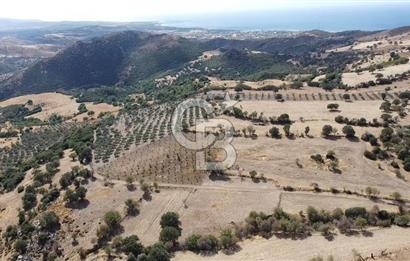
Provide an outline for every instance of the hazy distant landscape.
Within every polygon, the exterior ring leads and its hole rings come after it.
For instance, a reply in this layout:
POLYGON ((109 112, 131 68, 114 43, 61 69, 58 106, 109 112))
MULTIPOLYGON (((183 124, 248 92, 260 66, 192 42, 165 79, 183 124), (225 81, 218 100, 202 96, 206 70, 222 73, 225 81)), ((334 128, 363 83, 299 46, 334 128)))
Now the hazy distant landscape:
POLYGON ((24 3, 34 11, 19 10, 21 3, 7 2, 7 12, 0 10, 0 20, 0 260, 29 261, 33 260, 224 261, 236 260, 293 261, 410 261, 410 106, 410 4, 403 2, 358 3, 333 1, 318 3, 301 0, 294 2, 254 0, 238 0, 234 6, 224 0, 193 3, 182 0, 133 3, 127 0, 101 2, 98 9, 88 2, 84 2, 81 10, 73 9, 79 2, 61 2, 57 8, 48 0, 44 0, 35 5, 24 3), (140 20, 129 18, 145 14, 140 20))

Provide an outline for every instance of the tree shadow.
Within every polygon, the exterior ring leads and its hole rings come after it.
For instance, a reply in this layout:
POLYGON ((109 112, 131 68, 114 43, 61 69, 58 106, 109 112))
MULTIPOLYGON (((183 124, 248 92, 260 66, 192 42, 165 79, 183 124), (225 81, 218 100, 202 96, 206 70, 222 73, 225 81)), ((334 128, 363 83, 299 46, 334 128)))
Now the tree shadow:
POLYGON ((152 196, 150 192, 144 192, 143 196, 141 197, 146 201, 151 201, 152 200, 152 196))
POLYGON ((222 250, 223 253, 227 255, 232 255, 242 250, 242 248, 237 244, 234 245, 227 249, 222 250))
POLYGON ((361 230, 361 234, 365 237, 373 237, 374 233, 370 231, 366 230, 363 230, 362 232, 361 230))
POLYGON ((129 192, 130 191, 131 192, 136 190, 136 186, 133 184, 127 184, 127 188, 129 192))
POLYGON ((209 175, 209 179, 212 181, 228 181, 232 179, 229 176, 220 174, 212 173, 209 175))
POLYGON ((78 210, 87 208, 90 203, 89 200, 85 199, 84 200, 68 203, 64 204, 66 205, 66 207, 73 209, 78 209, 78 210))
POLYGON ((356 137, 347 137, 345 138, 352 142, 358 142, 361 140, 359 138, 355 136, 356 137))

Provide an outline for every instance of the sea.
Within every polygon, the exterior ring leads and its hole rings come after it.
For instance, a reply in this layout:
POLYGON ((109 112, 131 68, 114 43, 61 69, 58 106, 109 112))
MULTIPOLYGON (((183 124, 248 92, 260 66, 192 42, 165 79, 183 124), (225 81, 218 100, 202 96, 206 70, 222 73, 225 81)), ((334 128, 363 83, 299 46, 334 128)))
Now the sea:
POLYGON ((278 8, 267 10, 240 12, 219 11, 217 14, 189 15, 167 18, 162 23, 163 25, 179 27, 195 27, 211 29, 239 30, 246 31, 260 30, 263 31, 293 31, 322 30, 334 32, 353 30, 374 31, 395 28, 405 26, 410 26, 410 1, 390 1, 392 2, 357 4, 338 6, 322 6, 295 8, 278 8))

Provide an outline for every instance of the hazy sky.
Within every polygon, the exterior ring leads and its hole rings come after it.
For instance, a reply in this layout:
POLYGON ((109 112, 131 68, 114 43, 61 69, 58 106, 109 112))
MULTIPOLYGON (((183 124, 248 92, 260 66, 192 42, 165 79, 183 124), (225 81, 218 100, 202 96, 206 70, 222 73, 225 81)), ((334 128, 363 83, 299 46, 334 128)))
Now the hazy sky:
POLYGON ((393 4, 398 2, 403 3, 403 2, 410 3, 410 0, 394 1, 396 0, 199 0, 94 0, 1 0, 0 13, 0 17, 5 18, 32 19, 36 19, 52 21, 71 20, 104 21, 131 21, 152 20, 164 18, 171 19, 176 19, 181 15, 227 13, 270 9, 277 8, 302 8, 325 5, 343 5, 362 4, 369 5, 377 3, 393 4))

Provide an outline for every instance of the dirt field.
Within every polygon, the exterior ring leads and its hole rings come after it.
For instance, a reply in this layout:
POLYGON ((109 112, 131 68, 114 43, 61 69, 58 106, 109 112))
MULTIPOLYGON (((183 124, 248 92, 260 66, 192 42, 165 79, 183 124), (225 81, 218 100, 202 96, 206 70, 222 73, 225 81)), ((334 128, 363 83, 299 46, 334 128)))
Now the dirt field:
POLYGON ((387 204, 382 202, 377 202, 369 200, 365 198, 361 198, 353 196, 322 193, 318 193, 294 192, 282 192, 281 195, 280 206, 287 211, 293 213, 297 213, 301 210, 305 210, 309 206, 314 206, 318 209, 323 209, 331 211, 335 209, 336 206, 341 209, 345 209, 353 207, 364 207, 369 210, 374 206, 378 206, 380 209, 384 209, 388 211, 394 212, 398 211, 396 206, 387 204))
POLYGON ((352 142, 345 139, 335 140, 328 140, 321 138, 288 140, 288 139, 277 140, 263 137, 256 140, 241 138, 236 138, 233 143, 238 155, 237 165, 246 172, 254 170, 265 175, 265 177, 272 178, 282 185, 290 185, 294 187, 308 187, 313 183, 317 183, 320 187, 327 188, 335 187, 341 190, 344 188, 360 192, 364 190, 367 186, 375 187, 380 191, 382 195, 390 195, 393 191, 398 191, 410 199, 410 184, 395 177, 395 174, 388 169, 382 170, 378 169, 377 163, 368 160, 363 157, 363 153, 366 147, 364 143, 360 142, 352 142), (341 174, 336 174, 328 170, 319 166, 310 159, 310 155, 319 154, 325 155, 328 150, 334 150, 340 162, 341 174), (296 163, 298 158, 304 168, 299 168, 296 163))
POLYGON ((380 70, 377 70, 373 72, 372 73, 368 71, 364 71, 360 73, 351 72, 345 73, 342 74, 342 79, 343 83, 349 86, 355 86, 363 82, 376 81, 376 74, 383 74, 384 77, 394 76, 397 74, 401 74, 410 71, 410 64, 408 63, 409 64, 404 64, 392 66, 387 67, 380 70))
MULTIPOLYGON (((329 241, 318 235, 310 237, 302 241, 298 240, 272 238, 268 240, 261 238, 257 238, 245 241, 240 243, 241 251, 233 255, 226 255, 222 253, 212 256, 207 257, 196 255, 191 252, 181 253, 177 253, 173 260, 178 261, 207 260, 205 261, 240 261, 250 260, 271 261, 306 261, 319 255, 325 258, 331 254, 335 261, 348 261, 353 260, 353 256, 352 252, 354 249, 364 257, 370 257, 371 254, 378 255, 384 250, 391 251, 397 251, 410 245, 410 238, 406 229, 396 227, 388 229, 372 230, 373 235, 369 237, 359 236, 353 236, 349 237, 342 235, 338 235, 333 241, 329 241)), ((403 261, 409 259, 401 259, 403 261)))

